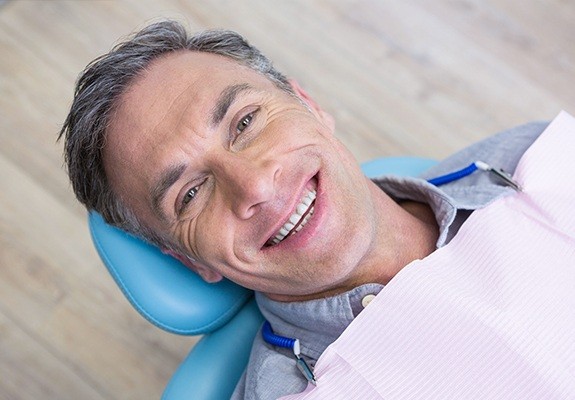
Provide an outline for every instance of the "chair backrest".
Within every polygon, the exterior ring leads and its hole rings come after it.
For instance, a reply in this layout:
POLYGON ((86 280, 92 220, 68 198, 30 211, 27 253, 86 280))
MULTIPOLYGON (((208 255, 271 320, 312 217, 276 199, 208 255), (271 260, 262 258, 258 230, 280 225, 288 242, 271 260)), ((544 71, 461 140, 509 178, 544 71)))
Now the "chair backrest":
MULTIPOLYGON (((228 398, 245 366, 254 333, 261 319, 252 300, 253 292, 226 280, 216 284, 208 284, 178 261, 139 239, 105 223, 99 214, 92 212, 88 216, 91 235, 96 248, 106 267, 126 297, 138 312, 155 325, 169 332, 185 335, 208 334, 179 368, 167 388, 163 398, 180 399, 188 398, 203 399, 228 398), (238 337, 250 340, 240 348, 223 340, 220 330, 227 326, 238 337), (245 335, 237 334, 242 325, 248 325, 245 335), (233 320, 239 314, 242 320, 233 320), (215 356, 210 351, 218 352, 215 356), (220 357, 219 362, 213 360, 220 357)), ((362 165, 363 172, 369 177, 391 174, 403 176, 416 176, 435 164, 434 160, 411 157, 390 157, 377 159, 362 165)))

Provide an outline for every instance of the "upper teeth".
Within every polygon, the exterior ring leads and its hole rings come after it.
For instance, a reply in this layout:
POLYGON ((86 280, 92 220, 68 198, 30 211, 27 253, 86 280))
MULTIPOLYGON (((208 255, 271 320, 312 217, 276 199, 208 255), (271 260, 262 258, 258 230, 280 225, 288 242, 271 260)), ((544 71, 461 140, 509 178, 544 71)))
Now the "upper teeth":
POLYGON ((301 200, 300 204, 297 205, 293 213, 285 224, 280 229, 276 235, 270 240, 270 244, 276 245, 289 235, 300 231, 310 218, 313 213, 314 209, 313 205, 312 205, 316 198, 316 190, 310 191, 308 190, 301 200))

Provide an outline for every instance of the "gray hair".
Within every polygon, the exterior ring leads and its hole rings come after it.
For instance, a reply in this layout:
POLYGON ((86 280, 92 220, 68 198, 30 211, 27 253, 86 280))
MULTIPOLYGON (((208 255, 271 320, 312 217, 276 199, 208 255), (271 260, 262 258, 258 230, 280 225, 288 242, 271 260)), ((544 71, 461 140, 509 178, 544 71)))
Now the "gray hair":
POLYGON ((216 30, 209 30, 190 36, 181 24, 174 21, 166 20, 149 25, 92 62, 86 67, 77 80, 73 103, 58 137, 58 141, 65 135, 65 160, 69 177, 77 199, 89 209, 99 212, 107 222, 159 246, 170 246, 169 241, 146 227, 112 190, 104 169, 102 154, 106 139, 106 131, 118 99, 135 78, 155 59, 171 52, 186 50, 213 53, 225 56, 251 68, 266 77, 281 89, 294 94, 285 76, 275 69, 270 60, 238 34, 230 31, 216 30))

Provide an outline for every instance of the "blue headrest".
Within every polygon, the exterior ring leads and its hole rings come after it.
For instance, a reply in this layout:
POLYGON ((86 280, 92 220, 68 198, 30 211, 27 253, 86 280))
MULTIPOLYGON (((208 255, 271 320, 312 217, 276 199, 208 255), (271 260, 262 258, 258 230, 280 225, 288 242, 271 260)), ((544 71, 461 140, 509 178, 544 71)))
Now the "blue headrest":
POLYGON ((92 212, 89 215, 89 225, 93 241, 101 258, 118 285, 137 311, 154 324, 167 331, 184 335, 196 335, 212 332, 228 322, 254 293, 227 280, 214 284, 206 283, 199 276, 172 257, 164 254, 157 248, 112 226, 108 225, 98 213, 92 212))

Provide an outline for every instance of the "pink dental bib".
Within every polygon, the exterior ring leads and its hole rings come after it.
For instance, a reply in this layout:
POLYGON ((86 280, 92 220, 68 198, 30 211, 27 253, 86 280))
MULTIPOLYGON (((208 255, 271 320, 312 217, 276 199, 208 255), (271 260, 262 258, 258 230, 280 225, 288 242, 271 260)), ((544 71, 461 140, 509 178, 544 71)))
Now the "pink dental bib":
POLYGON ((575 399, 575 119, 563 111, 522 157, 513 178, 523 186, 523 191, 504 197, 473 213, 450 243, 424 259, 413 262, 400 272, 322 355, 315 366, 317 386, 309 385, 303 393, 281 398, 285 400, 322 399, 391 399, 460 400, 482 399, 575 399))

